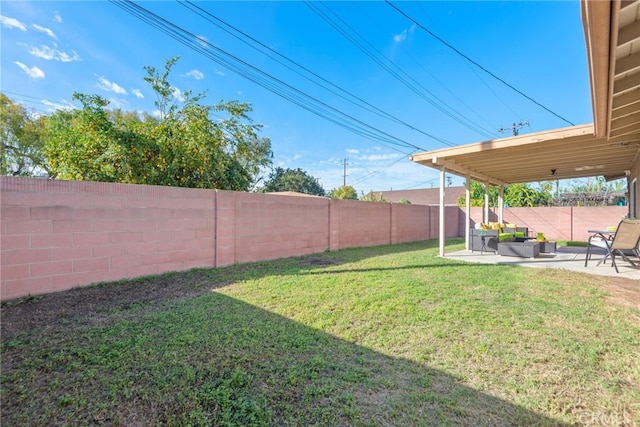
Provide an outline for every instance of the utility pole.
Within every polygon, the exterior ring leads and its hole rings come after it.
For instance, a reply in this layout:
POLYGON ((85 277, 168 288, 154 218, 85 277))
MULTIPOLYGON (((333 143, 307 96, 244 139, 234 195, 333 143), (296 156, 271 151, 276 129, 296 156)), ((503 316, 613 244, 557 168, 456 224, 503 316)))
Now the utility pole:
MULTIPOLYGON (((524 122, 517 123, 513 123, 511 129, 513 136, 517 136, 519 133, 519 129, 520 129, 525 126, 529 126, 529 119, 524 122)), ((507 132, 510 128, 501 128, 497 130, 501 133, 507 132)))
POLYGON ((343 186, 346 186, 347 168, 348 163, 348 159, 345 158, 344 161, 344 165, 343 182, 343 186))

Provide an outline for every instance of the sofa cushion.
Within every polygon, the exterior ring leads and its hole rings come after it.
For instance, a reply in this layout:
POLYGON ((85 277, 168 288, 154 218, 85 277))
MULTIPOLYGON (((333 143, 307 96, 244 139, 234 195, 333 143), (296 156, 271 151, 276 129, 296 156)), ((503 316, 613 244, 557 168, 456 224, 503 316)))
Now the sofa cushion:
POLYGON ((511 239, 515 236, 511 233, 499 233, 498 239, 500 242, 511 239))

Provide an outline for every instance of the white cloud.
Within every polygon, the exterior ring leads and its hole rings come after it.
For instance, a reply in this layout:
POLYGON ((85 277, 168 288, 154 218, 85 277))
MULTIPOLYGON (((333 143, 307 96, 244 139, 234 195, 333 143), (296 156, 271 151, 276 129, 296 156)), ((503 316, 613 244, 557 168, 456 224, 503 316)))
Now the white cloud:
POLYGON ((173 87, 173 94, 172 92, 173 97, 181 102, 184 102, 185 100, 183 95, 180 89, 176 87, 173 87))
POLYGON ((412 26, 408 28, 403 30, 400 34, 394 35, 393 38, 394 42, 399 43, 405 40, 406 40, 408 34, 413 33, 415 32, 416 26, 414 23, 412 26))
POLYGON ((30 78, 35 79, 41 78, 45 78, 45 73, 41 69, 36 66, 30 68, 24 64, 20 62, 16 61, 17 62, 13 62, 20 67, 30 78))
POLYGON ((122 87, 116 83, 110 81, 103 77, 99 77, 98 82, 99 80, 98 88, 102 89, 106 91, 113 92, 119 94, 126 95, 127 91, 122 87))
POLYGON ((162 119, 162 112, 160 110, 156 110, 151 113, 152 116, 158 119, 162 119))
POLYGON ((375 154, 367 155, 359 157, 359 160, 370 161, 374 162, 377 161, 382 161, 395 160, 403 156, 396 154, 391 153, 387 154, 375 154))
POLYGON ((73 50, 71 55, 65 52, 43 45, 39 48, 33 46, 29 48, 29 53, 39 58, 47 60, 55 60, 63 62, 71 62, 80 60, 79 55, 73 50))
POLYGON ((19 29, 23 31, 27 31, 27 29, 26 25, 16 19, 7 17, 2 15, 0 15, 0 24, 9 28, 15 28, 19 29))
POLYGON ((206 37, 202 36, 196 36, 197 40, 198 40, 200 45, 204 47, 208 47, 209 45, 208 39, 206 37))
POLYGON ((144 99, 144 96, 142 92, 138 89, 131 89, 131 91, 136 97, 140 99, 144 99))
POLYGON ((41 102, 45 105, 49 107, 49 111, 62 110, 70 110, 75 109, 75 106, 68 101, 63 101, 63 103, 57 103, 46 100, 42 100, 41 102))
POLYGON ((206 76, 202 72, 196 69, 194 69, 186 73, 186 76, 192 77, 197 80, 200 80, 204 78, 206 76))
POLYGON ((37 31, 44 33, 53 38, 57 40, 57 36, 55 34, 51 29, 41 26, 37 24, 33 24, 32 27, 37 31))
POLYGON ((220 76, 224 76, 226 74, 223 71, 219 70, 216 69, 215 72, 215 74, 220 76))
POLYGON ((359 152, 359 150, 357 149, 348 149, 346 150, 347 154, 358 154, 359 152))
POLYGON ((398 43, 404 41, 406 38, 406 30, 401 33, 397 35, 394 35, 393 38, 394 42, 398 43))
POLYGON ((62 19, 58 11, 55 11, 53 21, 57 23, 61 23, 62 21, 62 19))

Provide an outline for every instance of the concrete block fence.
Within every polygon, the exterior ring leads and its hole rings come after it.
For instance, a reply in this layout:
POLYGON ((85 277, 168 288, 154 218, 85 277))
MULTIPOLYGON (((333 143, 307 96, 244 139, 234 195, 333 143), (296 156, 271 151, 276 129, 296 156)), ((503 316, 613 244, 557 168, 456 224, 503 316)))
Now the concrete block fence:
MULTIPOLYGON (((596 230, 618 225, 622 218, 628 214, 628 208, 617 206, 604 206, 602 207, 547 207, 525 208, 526 207, 504 209, 503 218, 504 223, 514 223, 519 226, 528 227, 531 232, 542 232, 547 239, 554 240, 587 241, 591 234, 587 230, 596 230)), ((472 227, 477 222, 482 222, 483 208, 471 208, 472 227)), ((493 221, 497 221, 497 213, 492 210, 489 217, 493 221)), ((464 235, 464 218, 462 222, 461 235, 464 235)))
MULTIPOLYGON (((387 204, 309 197, 90 182, 77 182, 15 177, 0 177, 0 299, 4 300, 64 290, 94 283, 201 267, 214 267, 349 248, 408 242, 437 238, 439 227, 438 206, 387 204)), ((504 211, 504 220, 543 233, 549 239, 587 240, 589 230, 617 224, 627 211, 626 207, 579 208, 566 207, 551 208, 511 208, 504 211)), ((465 212, 455 206, 447 206, 445 232, 448 238, 464 236, 465 212)), ((472 208, 472 225, 482 220, 482 208, 472 208)))
MULTIPOLYGON (((15 177, 0 177, 0 300, 64 290, 93 283, 201 267, 213 267, 356 247, 417 241, 438 237, 438 208, 426 206, 370 203, 321 198, 106 183, 64 181, 15 177)), ((460 236, 458 223, 461 212, 457 207, 447 207, 447 236, 460 236)))

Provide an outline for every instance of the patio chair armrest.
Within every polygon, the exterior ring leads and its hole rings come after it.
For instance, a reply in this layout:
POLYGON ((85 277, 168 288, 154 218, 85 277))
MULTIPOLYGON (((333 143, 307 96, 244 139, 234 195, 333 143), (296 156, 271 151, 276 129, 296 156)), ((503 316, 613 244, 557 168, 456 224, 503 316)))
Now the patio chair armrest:
POLYGON ((608 235, 598 232, 597 232, 590 236, 587 243, 592 246, 603 247, 609 248, 612 241, 612 236, 608 235))

